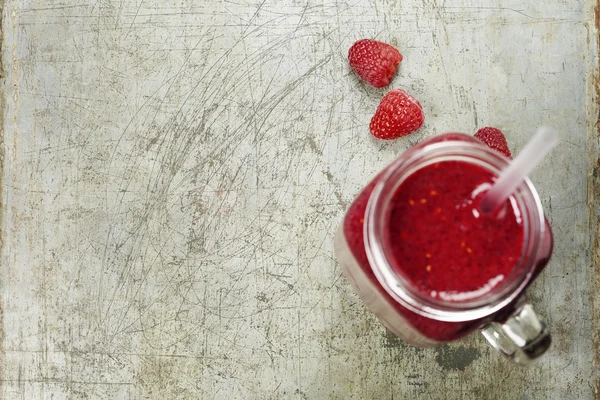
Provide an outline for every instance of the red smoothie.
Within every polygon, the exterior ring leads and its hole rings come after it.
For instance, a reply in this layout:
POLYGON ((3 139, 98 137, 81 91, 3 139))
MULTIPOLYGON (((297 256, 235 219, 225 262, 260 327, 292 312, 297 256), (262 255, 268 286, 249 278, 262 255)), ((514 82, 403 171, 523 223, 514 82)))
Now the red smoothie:
POLYGON ((508 276, 521 256, 524 234, 521 213, 515 201, 513 205, 509 200, 495 212, 482 215, 478 206, 484 194, 493 182, 494 174, 474 164, 460 161, 445 161, 424 167, 411 174, 399 187, 393 197, 389 212, 389 220, 386 238, 392 266, 416 288, 425 295, 438 300, 454 302, 473 300, 485 295, 508 276))
MULTIPOLYGON (((392 188, 393 180, 387 176, 390 200, 370 222, 381 219, 381 233, 376 240, 384 253, 391 271, 403 279, 407 287, 424 299, 467 308, 480 300, 484 304, 490 293, 498 293, 499 285, 517 282, 523 277, 524 266, 530 266, 532 273, 526 285, 545 268, 552 250, 552 233, 546 221, 538 247, 528 247, 528 254, 522 255, 525 232, 524 219, 533 224, 531 208, 523 212, 515 200, 509 200, 496 211, 484 216, 477 210, 483 194, 496 177, 490 171, 474 162, 466 162, 464 157, 452 155, 419 167, 406 174, 397 189, 392 188), (518 264, 520 269, 511 273, 518 264)), ((463 134, 448 133, 436 136, 411 148, 385 169, 361 191, 348 210, 335 238, 336 257, 343 271, 369 310, 373 312, 389 330, 413 345, 427 347, 454 340, 468 334, 492 321, 503 321, 512 311, 515 303, 511 302, 496 311, 476 319, 443 320, 411 307, 391 295, 391 287, 384 288, 375 273, 374 268, 381 272, 383 266, 371 265, 367 250, 373 250, 372 245, 365 242, 366 211, 375 187, 384 176, 395 168, 406 168, 407 163, 417 154, 425 154, 434 150, 424 150, 426 146, 444 142, 465 143, 465 147, 482 144, 475 139, 463 134)), ((477 157, 487 151, 483 146, 477 157)))

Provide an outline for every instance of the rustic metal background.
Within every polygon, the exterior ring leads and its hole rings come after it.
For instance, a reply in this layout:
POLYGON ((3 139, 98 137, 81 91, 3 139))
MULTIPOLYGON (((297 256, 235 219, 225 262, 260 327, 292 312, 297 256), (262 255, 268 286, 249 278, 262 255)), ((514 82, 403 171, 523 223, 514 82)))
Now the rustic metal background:
POLYGON ((263 399, 591 399, 599 375, 592 335, 598 333, 598 275, 595 271, 598 191, 596 75, 597 33, 593 1, 447 0, 308 1, 280 0, 5 0, 3 15, 4 116, 1 280, 3 329, 0 379, 3 399, 140 399, 144 398, 263 399), (478 335, 434 350, 410 348, 388 334, 351 292, 332 256, 332 235, 346 208, 363 185, 397 154, 419 140, 449 129, 471 133, 486 124, 503 128, 515 153, 541 123, 560 129, 561 146, 532 174, 557 237, 554 258, 531 292, 531 300, 550 325, 555 339, 552 349, 539 363, 525 370, 509 364, 492 351, 478 335), (392 85, 412 92, 426 108, 426 125, 417 134, 389 143, 375 141, 368 133, 368 122, 385 90, 367 88, 349 70, 345 54, 354 40, 370 36, 396 45, 406 57, 392 85))

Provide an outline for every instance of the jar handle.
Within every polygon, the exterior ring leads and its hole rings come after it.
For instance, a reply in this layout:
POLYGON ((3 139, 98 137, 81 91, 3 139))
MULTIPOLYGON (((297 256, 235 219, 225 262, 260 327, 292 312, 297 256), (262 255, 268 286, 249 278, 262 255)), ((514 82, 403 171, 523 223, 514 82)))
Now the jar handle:
POLYGON ((551 339, 549 331, 544 322, 536 315, 531 304, 526 303, 518 306, 515 310, 503 323, 493 322, 481 329, 481 331, 484 336, 496 350, 513 362, 520 365, 527 365, 540 356, 548 349, 551 343, 551 339))

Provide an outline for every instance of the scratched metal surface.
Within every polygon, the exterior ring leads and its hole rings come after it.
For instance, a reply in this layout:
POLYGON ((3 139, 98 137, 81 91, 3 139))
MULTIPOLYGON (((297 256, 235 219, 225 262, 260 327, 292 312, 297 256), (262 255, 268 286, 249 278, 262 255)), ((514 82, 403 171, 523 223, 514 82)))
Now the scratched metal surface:
POLYGON ((2 399, 139 399, 143 398, 294 399, 573 399, 594 397, 591 290, 594 276, 588 208, 588 164, 596 156, 594 71, 597 64, 593 2, 494 0, 315 1, 89 0, 5 0, 3 24, 3 56, 5 95, 2 201, 2 399), (521 148, 534 128, 543 123, 559 128, 562 144, 533 175, 556 234, 555 257, 531 292, 532 302, 552 327, 555 345, 539 363, 527 369, 513 367, 488 348, 479 335, 438 349, 421 350, 405 346, 385 331, 350 290, 332 256, 332 235, 349 203, 368 179, 411 143, 445 130, 471 131, 489 124, 504 129, 514 152, 521 148), (361 37, 375 37, 395 44, 406 57, 392 86, 409 89, 426 108, 426 126, 416 134, 389 144, 370 139, 367 124, 384 90, 369 89, 350 73, 345 57, 349 45, 361 37))

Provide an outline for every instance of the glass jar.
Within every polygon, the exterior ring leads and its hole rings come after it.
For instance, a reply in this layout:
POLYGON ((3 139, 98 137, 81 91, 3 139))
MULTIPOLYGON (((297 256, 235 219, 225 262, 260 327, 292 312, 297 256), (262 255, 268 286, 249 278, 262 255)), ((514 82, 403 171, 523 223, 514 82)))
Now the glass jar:
POLYGON ((410 344, 421 347, 429 347, 458 339, 476 330, 481 330, 490 343, 504 355, 516 363, 526 364, 543 353, 550 346, 550 335, 544 323, 539 319, 523 296, 525 290, 546 265, 552 252, 552 234, 534 187, 527 178, 512 196, 522 213, 524 235, 521 256, 508 276, 482 296, 457 302, 431 297, 416 289, 402 273, 392 267, 390 242, 383 239, 388 223, 386 215, 395 193, 405 179, 420 168, 444 161, 458 161, 475 164, 497 176, 509 161, 471 136, 458 133, 447 133, 438 135, 411 148, 402 154, 375 177, 361 192, 349 208, 335 236, 335 249, 337 260, 354 288, 366 305, 389 330, 410 344))

